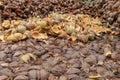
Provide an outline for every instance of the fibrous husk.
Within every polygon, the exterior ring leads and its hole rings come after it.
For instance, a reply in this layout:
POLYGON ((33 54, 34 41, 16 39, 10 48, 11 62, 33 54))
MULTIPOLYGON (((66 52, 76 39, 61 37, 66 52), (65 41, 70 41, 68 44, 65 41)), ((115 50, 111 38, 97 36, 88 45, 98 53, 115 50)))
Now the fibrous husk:
MULTIPOLYGON (((98 17, 105 20, 104 21, 105 23, 109 23, 111 28, 112 29, 118 32, 120 32, 119 27, 120 20, 120 16, 119 11, 120 13, 120 6, 119 8, 120 2, 119 0, 89 0, 94 2, 87 2, 88 0, 85 2, 84 1, 86 0, 41 0, 33 1, 35 0, 30 0, 26 2, 25 0, 10 0, 12 1, 6 0, 7 1, 2 0, 0 6, 2 14, 1 15, 2 19, 16 19, 26 19, 30 17, 36 16, 45 17, 52 12, 58 12, 64 14, 64 13, 79 14, 85 14, 89 15, 93 17, 98 17), (33 7, 30 7, 31 6, 33 7), (113 26, 115 27, 112 27, 113 26)), ((59 21, 59 17, 54 21, 59 21)), ((54 15, 56 17, 57 17, 55 13, 54 15)))
POLYGON ((11 20, 11 24, 10 25, 9 21, 5 21, 1 24, 4 26, 6 26, 7 27, 3 27, 3 31, 1 32, 5 33, 5 37, 7 37, 7 41, 17 41, 22 40, 27 38, 31 38, 31 37, 35 39, 46 39, 48 38, 48 34, 52 36, 56 36, 58 37, 71 39, 73 41, 77 40, 77 39, 83 42, 88 42, 88 40, 94 40, 95 38, 95 36, 99 36, 102 32, 103 33, 111 32, 111 30, 102 24, 101 20, 97 18, 93 18, 88 15, 80 14, 75 15, 69 14, 64 14, 52 13, 46 18, 39 18, 41 17, 34 18, 30 18, 25 21, 26 20, 11 20), (18 32, 20 37, 21 34, 23 37, 22 39, 21 37, 16 40, 16 36, 15 37, 16 32, 18 37, 18 32), (8 22, 9 24, 9 25, 7 24, 8 22), (9 26, 11 27, 8 27, 9 26))

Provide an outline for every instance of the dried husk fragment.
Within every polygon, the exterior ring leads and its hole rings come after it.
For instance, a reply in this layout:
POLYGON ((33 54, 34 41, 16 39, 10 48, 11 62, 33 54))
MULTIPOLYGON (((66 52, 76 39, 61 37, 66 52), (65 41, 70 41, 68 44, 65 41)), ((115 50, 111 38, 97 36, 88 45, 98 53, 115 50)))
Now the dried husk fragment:
POLYGON ((0 35, 0 41, 4 41, 4 37, 5 39, 4 35, 0 35))
POLYGON ((18 41, 18 39, 16 38, 14 34, 12 34, 6 37, 7 42, 8 41, 18 41))
POLYGON ((41 33, 37 31, 33 31, 35 32, 32 32, 32 37, 35 39, 39 39, 37 40, 42 39, 47 39, 48 37, 46 33, 41 33))
POLYGON ((15 34, 8 35, 6 38, 7 41, 21 41, 19 40, 25 39, 23 35, 24 34, 18 33, 13 33, 15 34))
POLYGON ((35 28, 36 27, 34 23, 30 22, 27 22, 25 25, 28 30, 31 30, 35 28))
POLYGON ((98 36, 102 33, 112 32, 111 31, 111 30, 102 24, 100 19, 98 18, 93 18, 88 15, 80 14, 75 15, 69 14, 62 14, 54 13, 49 15, 45 18, 36 17, 38 18, 30 18, 25 21, 26 20, 11 20, 11 24, 9 20, 3 22, 3 26, 6 26, 4 27, 3 28, 3 34, 5 31, 5 37, 8 37, 8 41, 10 36, 10 41, 11 39, 10 34, 14 40, 11 41, 14 41, 15 39, 12 34, 19 33, 21 33, 23 37, 23 38, 16 40, 22 40, 27 38, 31 38, 31 37, 35 39, 47 39, 48 37, 47 35, 55 36, 63 38, 71 39, 72 41, 79 40, 82 42, 88 42, 90 40, 94 40, 96 36, 98 36), (56 23, 53 22, 56 21, 56 23), (8 27, 9 26, 11 27, 8 27))
POLYGON ((17 31, 21 33, 24 33, 26 31, 26 27, 22 25, 20 25, 17 27, 17 31))
POLYGON ((30 31, 28 30, 27 29, 24 33, 24 36, 25 34, 28 38, 32 37, 32 35, 30 31))
POLYGON ((9 20, 5 20, 3 24, 2 22, 2 27, 6 28, 10 28, 10 21, 9 20))
POLYGON ((36 56, 34 54, 30 53, 26 53, 25 55, 21 56, 21 60, 25 62, 26 63, 28 63, 31 59, 35 61, 36 60, 36 56))
POLYGON ((54 36, 58 35, 59 33, 60 35, 60 30, 58 26, 55 26, 51 27, 51 29, 49 31, 50 34, 54 36))
POLYGON ((19 33, 15 33, 14 36, 18 39, 16 40, 21 40, 23 38, 23 34, 19 33))
POLYGON ((37 25, 44 29, 47 27, 47 22, 45 21, 37 21, 37 23, 36 21, 37 25))
POLYGON ((16 33, 18 31, 14 28, 9 28, 11 29, 6 30, 5 34, 6 32, 6 35, 10 35, 16 33))

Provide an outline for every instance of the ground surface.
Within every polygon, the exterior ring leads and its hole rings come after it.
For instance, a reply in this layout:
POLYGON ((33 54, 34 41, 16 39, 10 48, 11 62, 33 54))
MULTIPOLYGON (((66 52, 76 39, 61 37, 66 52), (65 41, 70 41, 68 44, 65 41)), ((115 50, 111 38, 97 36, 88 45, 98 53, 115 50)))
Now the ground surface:
POLYGON ((41 14, 43 18, 45 16, 49 13, 53 11, 56 12, 65 13, 69 13, 73 12, 73 14, 81 13, 88 14, 94 17, 100 17, 104 22, 108 24, 109 23, 110 25, 106 26, 113 30, 112 34, 101 34, 101 36, 97 36, 93 41, 89 41, 86 43, 79 41, 75 41, 77 42, 73 43, 69 40, 61 38, 51 36, 50 35, 48 39, 43 41, 39 41, 34 39, 27 39, 22 41, 14 42, 0 42, 0 80, 119 80, 120 78, 120 34, 119 30, 120 26, 120 1, 118 0, 99 0, 102 2, 96 3, 88 3, 80 1, 78 4, 77 0, 71 1, 73 0, 65 0, 67 1, 61 0, 55 1, 51 0, 47 1, 48 0, 31 0, 27 0, 28 2, 24 2, 25 0, 4 0, 4 1, 1 6, 0 4, 2 15, 2 20, 7 19, 11 19, 26 18, 40 14, 41 14), (27 63, 23 62, 20 57, 27 53, 32 53, 37 57, 37 61, 31 60, 27 63), (91 75, 92 77, 93 78, 97 77, 99 78, 96 79, 90 79, 91 75), (98 75, 102 75, 100 79, 98 75), (39 8, 37 5, 35 4, 39 4, 39 8), (26 5, 29 3, 31 5, 26 5), (22 2, 22 4, 19 3, 22 2), (22 5, 24 6, 19 6, 22 5))

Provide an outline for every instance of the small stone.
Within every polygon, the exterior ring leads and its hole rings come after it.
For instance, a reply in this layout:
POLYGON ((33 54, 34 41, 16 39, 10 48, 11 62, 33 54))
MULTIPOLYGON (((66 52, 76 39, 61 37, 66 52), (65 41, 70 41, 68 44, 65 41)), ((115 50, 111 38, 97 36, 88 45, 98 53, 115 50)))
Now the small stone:
POLYGON ((28 77, 24 75, 19 75, 15 77, 14 80, 28 80, 28 77))

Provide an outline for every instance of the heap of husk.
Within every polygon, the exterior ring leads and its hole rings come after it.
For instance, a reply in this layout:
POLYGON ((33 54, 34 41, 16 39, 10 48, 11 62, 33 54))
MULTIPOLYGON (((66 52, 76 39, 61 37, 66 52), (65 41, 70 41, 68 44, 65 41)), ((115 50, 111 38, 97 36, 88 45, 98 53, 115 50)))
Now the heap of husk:
POLYGON ((50 38, 48 37, 49 35, 52 36, 62 38, 71 39, 73 41, 79 40, 85 42, 87 42, 89 40, 93 40, 95 37, 100 35, 100 33, 103 33, 110 32, 110 29, 105 27, 106 26, 102 24, 100 19, 96 18, 93 18, 87 15, 79 14, 75 15, 69 14, 63 14, 53 13, 48 16, 49 17, 43 18, 38 17, 34 18, 30 18, 26 20, 5 20, 2 24, 0 28, 1 29, 0 34, 0 40, 5 41, 18 41, 23 40, 29 38, 33 38, 38 40, 50 38))

